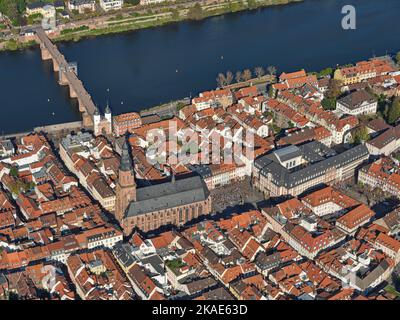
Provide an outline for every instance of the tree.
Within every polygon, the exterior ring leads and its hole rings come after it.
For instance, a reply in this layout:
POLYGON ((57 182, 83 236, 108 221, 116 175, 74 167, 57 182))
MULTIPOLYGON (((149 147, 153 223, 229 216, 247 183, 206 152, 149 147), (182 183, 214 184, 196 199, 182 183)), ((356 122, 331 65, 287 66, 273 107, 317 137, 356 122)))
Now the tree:
POLYGON ((7 16, 11 19, 17 18, 19 13, 17 1, 5 0, 0 0, 0 12, 7 16))
POLYGON ((391 277, 393 285, 395 289, 395 290, 399 292, 400 290, 400 278, 399 274, 395 271, 396 272, 393 272, 391 277))
POLYGON ((127 4, 134 5, 138 5, 140 2, 140 0, 125 0, 124 2, 127 4))
POLYGON ((249 9, 253 9, 257 8, 257 4, 255 0, 249 0, 247 1, 249 9))
POLYGON ((18 42, 16 40, 12 39, 8 40, 5 44, 6 51, 7 50, 14 51, 18 50, 18 42))
POLYGON ((241 82, 242 80, 242 73, 241 71, 237 71, 235 75, 235 79, 237 83, 241 82))
POLYGON ((276 98, 276 93, 272 85, 269 86, 268 96, 271 98, 276 98))
POLYGON ((263 68, 259 66, 260 67, 256 67, 254 70, 255 75, 259 78, 261 78, 265 73, 264 69, 263 68))
POLYGON ((400 98, 398 97, 396 97, 393 102, 391 106, 388 111, 387 122, 392 125, 396 123, 396 122, 400 117, 400 98))
POLYGON ((251 79, 252 78, 252 74, 250 70, 249 69, 245 69, 242 74, 242 77, 244 81, 247 81, 251 79))
POLYGON ((224 74, 223 73, 219 73, 216 80, 217 82, 218 87, 222 87, 226 85, 226 78, 224 74))
POLYGON ((331 79, 329 83, 327 92, 326 97, 331 99, 334 98, 336 99, 341 93, 341 81, 340 81, 336 79, 331 79))
POLYGON ((267 69, 267 71, 270 76, 274 76, 276 74, 277 70, 275 66, 268 66, 267 69))
POLYGON ((322 70, 318 73, 318 77, 332 76, 333 74, 333 69, 331 68, 327 68, 322 70))
POLYGON ((279 134, 281 132, 282 128, 281 128, 274 123, 272 124, 272 128, 274 132, 274 134, 279 134))
POLYGON ((396 55, 396 61, 399 65, 400 63, 400 50, 396 55))
POLYGON ((171 10, 171 18, 174 20, 178 20, 180 15, 179 12, 180 11, 175 8, 174 8, 172 9, 171 10))
POLYGON ((226 84, 229 85, 231 84, 234 78, 233 73, 230 71, 229 70, 226 74, 225 81, 226 79, 226 84))
POLYGON ((370 137, 369 136, 368 130, 366 126, 361 126, 357 128, 356 128, 352 134, 352 138, 354 143, 359 144, 359 143, 368 141, 370 137))
POLYGON ((336 108, 336 98, 324 98, 321 102, 321 104, 325 111, 326 110, 335 110, 336 108))
POLYGON ((202 19, 204 14, 202 6, 197 2, 195 5, 188 10, 188 18, 194 20, 198 20, 202 19))
POLYGON ((15 178, 16 177, 18 176, 18 169, 16 167, 12 167, 10 170, 10 175, 15 178))

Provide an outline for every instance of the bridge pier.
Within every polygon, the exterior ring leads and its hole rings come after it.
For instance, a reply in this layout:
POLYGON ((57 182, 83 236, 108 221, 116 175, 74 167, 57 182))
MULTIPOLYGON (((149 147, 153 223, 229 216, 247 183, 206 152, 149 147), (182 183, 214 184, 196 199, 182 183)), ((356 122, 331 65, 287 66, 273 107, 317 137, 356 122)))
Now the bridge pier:
POLYGON ((64 86, 69 84, 69 83, 64 71, 60 69, 58 72, 59 72, 59 84, 64 86))
POLYGON ((52 58, 52 57, 48 49, 43 46, 45 45, 40 45, 41 53, 42 60, 51 60, 52 58))
POLYGON ((78 98, 77 94, 74 89, 73 89, 71 85, 69 85, 70 98, 78 98))
POLYGON ((84 112, 82 113, 83 125, 86 128, 93 128, 93 120, 92 118, 88 113, 84 112))
POLYGON ((83 103, 79 100, 78 101, 79 107, 79 111, 82 113, 86 112, 86 109, 83 103))
POLYGON ((56 62, 57 61, 53 59, 53 68, 54 72, 59 72, 60 70, 59 64, 56 62))

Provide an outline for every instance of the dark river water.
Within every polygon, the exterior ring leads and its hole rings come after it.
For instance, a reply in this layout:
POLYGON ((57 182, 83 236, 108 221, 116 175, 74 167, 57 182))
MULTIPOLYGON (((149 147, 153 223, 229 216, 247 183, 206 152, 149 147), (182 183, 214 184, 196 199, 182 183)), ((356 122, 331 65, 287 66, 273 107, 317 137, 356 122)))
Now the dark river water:
MULTIPOLYGON (((316 71, 329 66, 334 66, 400 50, 400 34, 398 26, 398 19, 400 12, 400 0, 306 0, 306 2, 214 17, 198 22, 186 22, 150 29, 84 40, 77 43, 63 43, 58 46, 69 61, 78 61, 79 75, 96 104, 102 109, 109 99, 114 114, 141 109, 180 98, 187 97, 216 86, 216 76, 220 72, 241 70, 261 66, 276 65, 279 72, 304 68, 308 71, 316 71), (357 29, 345 31, 341 27, 341 7, 350 3, 357 8, 357 29)), ((57 75, 53 73, 50 63, 41 61, 40 52, 37 48, 21 52, 0 54, 0 134, 29 130, 36 126, 78 120, 80 116, 75 101, 68 99, 68 90, 57 84, 57 75)))

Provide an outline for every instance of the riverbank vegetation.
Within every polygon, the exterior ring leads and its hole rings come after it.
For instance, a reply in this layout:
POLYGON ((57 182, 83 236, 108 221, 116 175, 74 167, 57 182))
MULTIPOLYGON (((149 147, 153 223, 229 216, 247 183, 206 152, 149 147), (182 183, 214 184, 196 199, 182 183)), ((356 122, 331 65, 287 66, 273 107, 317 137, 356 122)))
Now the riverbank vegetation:
POLYGON ((82 26, 72 29, 65 29, 60 32, 61 35, 71 34, 72 33, 79 32, 87 30, 89 30, 89 27, 87 26, 82 26))
POLYGON ((304 0, 228 0, 224 2, 217 2, 213 4, 205 5, 201 5, 197 3, 193 6, 188 7, 182 4, 172 8, 166 7, 156 10, 158 7, 151 7, 146 11, 141 13, 135 12, 130 13, 127 17, 120 14, 109 19, 104 25, 97 28, 88 28, 85 30, 74 30, 73 32, 63 33, 54 40, 59 41, 78 41, 83 38, 122 32, 160 26, 170 23, 178 22, 186 20, 200 20, 209 17, 221 15, 228 13, 255 9, 268 6, 287 4, 293 2, 300 2, 304 0))
POLYGON ((36 41, 32 40, 33 41, 24 42, 20 42, 16 40, 12 39, 8 40, 2 42, 0 39, 0 51, 16 51, 26 49, 34 46, 37 45, 36 41))
MULTIPOLYGON (((145 10, 131 12, 127 14, 118 13, 99 25, 95 26, 82 25, 75 28, 69 28, 62 30, 58 36, 52 39, 56 42, 63 41, 78 41, 82 39, 104 35, 161 26, 166 24, 189 20, 200 20, 209 17, 221 15, 228 13, 255 9, 270 6, 288 4, 294 2, 300 2, 304 0, 227 0, 223 2, 217 2, 205 5, 200 5, 200 3, 190 4, 177 1, 165 6, 156 5, 150 6, 145 10)), ((34 0, 19 0, 15 1, 7 0, 0 0, 0 11, 6 14, 11 20, 16 25, 26 24, 26 21, 22 21, 23 17, 23 13, 28 3, 34 2, 34 0)), ((25 42, 20 41, 16 39, 0 42, 0 51, 9 50, 13 51, 30 47, 36 44, 33 41, 25 42)), ((132 0, 132 4, 136 4, 137 0, 132 0)))

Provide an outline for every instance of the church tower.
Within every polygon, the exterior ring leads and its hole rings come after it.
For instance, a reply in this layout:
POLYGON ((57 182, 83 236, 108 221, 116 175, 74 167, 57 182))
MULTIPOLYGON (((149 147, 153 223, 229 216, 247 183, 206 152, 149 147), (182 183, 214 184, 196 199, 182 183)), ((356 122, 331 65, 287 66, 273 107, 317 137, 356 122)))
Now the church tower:
POLYGON ((105 109, 105 118, 109 123, 111 128, 112 122, 112 112, 110 108, 108 101, 105 109))
POLYGON ((99 129, 101 121, 101 116, 99 110, 96 105, 96 107, 95 112, 93 116, 94 130, 95 135, 97 136, 100 129, 99 129))
POLYGON ((129 151, 128 144, 126 140, 122 150, 121 160, 119 170, 118 182, 116 186, 116 195, 115 216, 121 225, 126 211, 132 201, 136 201, 136 186, 134 174, 134 169, 132 164, 131 157, 129 151))

